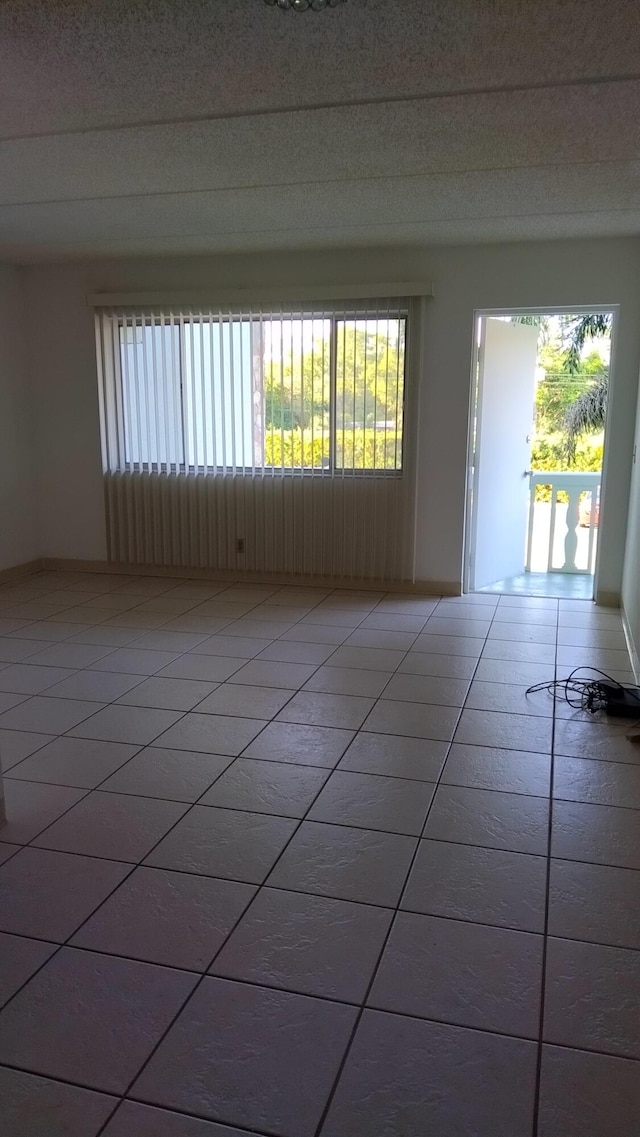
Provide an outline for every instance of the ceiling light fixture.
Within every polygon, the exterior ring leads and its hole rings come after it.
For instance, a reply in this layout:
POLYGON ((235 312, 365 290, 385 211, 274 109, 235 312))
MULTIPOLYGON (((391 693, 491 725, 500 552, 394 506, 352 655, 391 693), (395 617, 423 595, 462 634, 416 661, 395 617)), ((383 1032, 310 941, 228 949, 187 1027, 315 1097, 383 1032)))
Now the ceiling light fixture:
POLYGON ((285 10, 303 11, 307 10, 320 11, 325 9, 338 7, 342 3, 346 2, 346 0, 264 0, 267 5, 285 10))

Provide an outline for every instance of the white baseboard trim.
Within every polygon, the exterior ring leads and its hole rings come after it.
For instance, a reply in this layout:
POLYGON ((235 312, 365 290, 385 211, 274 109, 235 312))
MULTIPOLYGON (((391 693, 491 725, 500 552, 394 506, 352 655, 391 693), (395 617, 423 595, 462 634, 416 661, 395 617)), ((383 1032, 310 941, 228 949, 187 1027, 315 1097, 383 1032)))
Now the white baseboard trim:
POLYGON ((621 609, 622 622, 635 680, 636 683, 640 685, 640 644, 636 644, 624 606, 622 604, 621 609))
POLYGON ((598 589, 595 596, 595 602, 597 606, 613 608, 620 608, 621 601, 620 592, 616 591, 608 591, 598 589))
POLYGON ((9 583, 14 580, 19 580, 34 573, 42 570, 44 563, 42 559, 37 559, 32 561, 27 562, 0 570, 0 584, 9 583))
POLYGON ((422 580, 414 582, 370 580, 305 575, 301 574, 269 574, 238 571, 220 571, 206 569, 118 563, 106 561, 88 561, 58 558, 45 558, 38 566, 48 570, 103 573, 126 575, 156 576, 177 579, 236 581, 245 581, 249 583, 336 588, 363 591, 379 591, 438 596, 456 596, 461 594, 461 583, 452 581, 430 581, 422 580))

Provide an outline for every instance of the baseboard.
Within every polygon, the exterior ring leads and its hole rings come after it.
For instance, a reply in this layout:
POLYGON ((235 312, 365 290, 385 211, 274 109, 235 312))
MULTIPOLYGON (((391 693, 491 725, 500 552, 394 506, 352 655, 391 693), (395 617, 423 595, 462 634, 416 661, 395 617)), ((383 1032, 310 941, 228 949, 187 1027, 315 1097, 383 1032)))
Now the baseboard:
POLYGON ((156 576, 178 579, 237 581, 259 584, 270 584, 315 587, 342 588, 361 591, 381 591, 438 596, 460 596, 461 588, 459 582, 422 580, 414 582, 368 580, 297 574, 276 574, 249 572, 240 570, 222 571, 207 569, 117 563, 106 561, 88 561, 58 558, 45 558, 38 566, 48 570, 126 575, 156 576))
POLYGON ((619 609, 620 607, 621 598, 619 591, 608 591, 598 589, 595 596, 595 603, 599 606, 619 609))
POLYGON ((636 644, 634 638, 628 618, 623 605, 622 604, 621 609, 622 622, 635 680, 636 683, 640 684, 640 644, 636 644))
POLYGON ((0 570, 0 584, 2 584, 17 580, 42 570, 44 563, 42 559, 37 559, 32 561, 0 570))

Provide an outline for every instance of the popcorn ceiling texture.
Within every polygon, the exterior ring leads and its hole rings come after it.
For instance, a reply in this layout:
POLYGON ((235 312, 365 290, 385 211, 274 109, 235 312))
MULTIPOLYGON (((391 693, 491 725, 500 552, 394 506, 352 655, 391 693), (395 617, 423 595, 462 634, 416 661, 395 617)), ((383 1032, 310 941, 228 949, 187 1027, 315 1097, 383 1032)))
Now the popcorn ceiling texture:
POLYGON ((18 263, 88 256, 492 240, 632 234, 638 231, 637 187, 640 133, 636 111, 640 89, 640 15, 629 3, 496 0, 492 3, 403 0, 356 0, 323 14, 282 12, 255 0, 204 0, 200 3, 69 0, 45 6, 35 0, 7 0, 0 10, 0 258, 18 263))

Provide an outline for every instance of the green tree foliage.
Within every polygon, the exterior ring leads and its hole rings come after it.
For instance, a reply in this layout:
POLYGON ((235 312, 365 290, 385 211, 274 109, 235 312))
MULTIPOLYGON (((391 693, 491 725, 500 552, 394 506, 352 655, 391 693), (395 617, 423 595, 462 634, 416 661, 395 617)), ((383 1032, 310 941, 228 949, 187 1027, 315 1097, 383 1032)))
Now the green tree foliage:
POLYGON ((568 465, 583 469, 584 454, 578 440, 603 432, 606 419, 609 377, 608 368, 596 350, 583 359, 585 345, 591 340, 611 337, 613 318, 611 312, 561 317, 558 335, 552 335, 549 318, 533 315, 513 316, 511 321, 540 327, 540 361, 546 372, 545 380, 539 384, 536 399, 536 433, 538 437, 561 433, 561 443, 553 443, 554 453, 561 444, 560 465, 568 465))
POLYGON ((582 356, 582 352, 587 341, 602 337, 610 337, 613 317, 611 313, 600 313, 565 317, 562 322, 562 338, 565 350, 565 363, 567 370, 573 372, 579 369, 582 356))
MULTIPOLYGON (((336 332, 335 463, 350 468, 398 468, 401 464, 401 442, 404 384, 405 325, 403 320, 375 321, 337 321, 336 332)), ((331 421, 330 338, 328 333, 315 335, 311 346, 301 351, 299 328, 292 348, 285 343, 282 351, 275 351, 266 369, 264 387, 265 429, 265 462, 291 468, 327 466, 331 459, 331 421)))
POLYGON ((371 426, 379 422, 398 423, 402 415, 404 364, 404 322, 393 321, 397 334, 394 338, 356 326, 342 325, 339 329, 337 339, 337 404, 336 408, 338 427, 371 426))
MULTIPOLYGON (((598 373, 592 373, 592 379, 566 410, 563 425, 566 457, 570 465, 578 465, 578 442, 581 437, 604 430, 607 412, 609 377, 608 369, 603 369, 598 373)), ((611 313, 569 317, 562 326, 565 345, 565 362, 569 371, 575 374, 580 368, 584 346, 589 339, 611 335, 613 318, 611 313)))
POLYGON ((310 430, 304 431, 296 427, 290 430, 277 431, 273 430, 267 434, 265 448, 265 464, 283 468, 287 469, 316 468, 328 466, 330 458, 330 443, 328 434, 313 434, 310 430))
POLYGON ((330 381, 329 343, 321 337, 315 337, 311 348, 303 353, 286 346, 271 359, 265 371, 265 424, 268 431, 303 429, 310 425, 312 418, 320 424, 326 419, 328 426, 330 381))
POLYGON ((552 338, 552 333, 551 322, 548 316, 529 314, 521 314, 510 317, 510 322, 522 325, 538 327, 539 331, 538 343, 543 346, 549 344, 552 338))
POLYGON ((603 373, 595 379, 588 387, 572 404, 567 410, 565 417, 565 450, 570 464, 576 464, 578 449, 578 440, 586 434, 602 431, 605 425, 608 396, 608 373, 603 373))
MULTIPOLYGON (((545 377, 536 385, 535 432, 531 458, 531 467, 537 471, 561 471, 569 465, 581 471, 599 471, 602 466, 604 416, 594 419, 591 429, 579 429, 574 433, 572 449, 567 424, 585 400, 590 404, 593 387, 607 387, 608 370, 600 354, 594 350, 570 370, 566 366, 566 344, 559 338, 540 348, 539 361, 545 372, 545 377)), ((539 485, 536 489, 536 500, 549 500, 549 488, 539 485)))
MULTIPOLYGON (((337 436, 336 469, 395 469, 401 466, 401 440, 395 431, 388 431, 386 439, 384 431, 368 428, 345 431, 344 439, 340 431, 337 436)), ((330 443, 328 434, 316 435, 309 430, 303 431, 296 428, 288 431, 270 433, 266 438, 265 461, 267 465, 295 469, 328 467, 330 460, 330 443)))
MULTIPOLYGON (((536 439, 532 447, 531 465, 536 472, 550 471, 549 472, 566 470, 566 440, 561 432, 536 439)), ((599 472, 602 467, 603 452, 602 435, 577 442, 575 466, 578 470, 585 472, 599 472)), ((550 501, 550 487, 543 484, 536 486, 535 501, 550 501)), ((559 500, 568 501, 567 496, 562 490, 559 494, 559 500)))
POLYGON ((545 372, 545 378, 538 384, 536 392, 536 434, 549 434, 566 431, 567 414, 576 401, 607 373, 607 367, 598 352, 594 351, 571 372, 566 366, 566 353, 560 344, 556 343, 542 348, 540 352, 539 361, 545 372))

